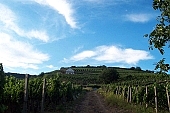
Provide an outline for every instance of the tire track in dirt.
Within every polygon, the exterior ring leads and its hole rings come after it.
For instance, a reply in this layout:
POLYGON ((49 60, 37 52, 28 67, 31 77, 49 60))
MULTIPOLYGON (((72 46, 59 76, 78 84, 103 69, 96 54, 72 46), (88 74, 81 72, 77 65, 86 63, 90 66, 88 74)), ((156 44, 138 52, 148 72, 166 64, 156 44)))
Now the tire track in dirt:
POLYGON ((91 92, 87 92, 81 100, 81 101, 76 104, 75 105, 73 109, 70 111, 66 113, 132 113, 131 111, 122 109, 122 108, 117 107, 119 106, 108 106, 106 102, 105 101, 104 97, 103 97, 98 93, 95 91, 89 91, 91 92))
POLYGON ((99 95, 94 91, 90 91, 92 92, 88 92, 85 96, 84 99, 80 104, 76 105, 74 111, 71 113, 113 113, 111 112, 109 110, 108 111, 101 100, 101 96, 100 98, 99 95))

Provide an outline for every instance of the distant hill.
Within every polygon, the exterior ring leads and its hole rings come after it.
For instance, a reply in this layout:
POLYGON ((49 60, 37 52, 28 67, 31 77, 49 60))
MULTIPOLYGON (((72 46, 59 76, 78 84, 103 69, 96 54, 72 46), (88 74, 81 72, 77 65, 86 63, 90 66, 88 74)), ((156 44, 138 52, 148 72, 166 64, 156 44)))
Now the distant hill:
MULTIPOLYGON (((4 74, 7 76, 13 76, 20 79, 24 79, 26 74, 23 74, 17 73, 8 72, 4 74)), ((36 75, 29 75, 29 77, 36 77, 36 75)))
POLYGON ((120 79, 117 81, 126 81, 146 79, 151 78, 149 79, 155 78, 156 74, 155 75, 154 71, 147 70, 143 70, 139 67, 123 68, 119 67, 115 67, 97 66, 92 66, 86 65, 88 66, 77 66, 65 67, 61 67, 60 70, 56 70, 51 72, 45 73, 44 72, 44 76, 48 77, 52 76, 59 75, 59 78, 63 81, 70 81, 77 84, 99 84, 102 82, 99 79, 99 75, 101 74, 102 70, 108 68, 112 68, 116 70, 119 74, 120 75, 120 79), (65 71, 69 68, 73 69, 75 74, 66 74, 65 71))
POLYGON ((139 67, 124 68, 118 67, 106 67, 105 65, 101 66, 92 66, 86 65, 88 66, 79 66, 75 67, 77 66, 65 67, 61 67, 60 70, 56 71, 58 72, 62 72, 64 74, 66 69, 71 68, 75 71, 75 74, 81 74, 85 75, 86 74, 95 75, 99 75, 103 69, 108 68, 112 68, 118 71, 120 75, 123 75, 123 77, 126 73, 126 75, 129 74, 127 75, 131 74, 133 75, 141 73, 142 74, 150 73, 152 74, 155 72, 153 71, 147 70, 143 70, 139 67))

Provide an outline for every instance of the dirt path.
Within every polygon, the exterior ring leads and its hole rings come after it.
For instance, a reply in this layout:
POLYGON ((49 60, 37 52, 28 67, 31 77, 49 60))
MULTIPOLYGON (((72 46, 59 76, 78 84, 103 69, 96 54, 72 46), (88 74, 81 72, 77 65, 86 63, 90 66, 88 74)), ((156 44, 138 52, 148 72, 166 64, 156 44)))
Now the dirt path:
POLYGON ((90 91, 92 92, 88 92, 84 97, 81 102, 76 104, 74 108, 74 111, 70 112, 73 113, 127 113, 121 110, 119 110, 116 108, 111 108, 107 106, 105 101, 104 100, 101 95, 94 91, 90 91))

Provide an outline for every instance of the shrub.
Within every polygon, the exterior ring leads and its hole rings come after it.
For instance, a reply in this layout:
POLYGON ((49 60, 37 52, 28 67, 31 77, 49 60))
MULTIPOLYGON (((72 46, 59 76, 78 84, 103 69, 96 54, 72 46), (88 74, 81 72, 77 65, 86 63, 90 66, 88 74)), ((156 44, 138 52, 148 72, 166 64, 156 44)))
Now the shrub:
POLYGON ((119 73, 114 69, 109 69, 107 68, 103 70, 99 76, 99 78, 103 83, 108 84, 114 81, 118 80, 119 76, 119 73))

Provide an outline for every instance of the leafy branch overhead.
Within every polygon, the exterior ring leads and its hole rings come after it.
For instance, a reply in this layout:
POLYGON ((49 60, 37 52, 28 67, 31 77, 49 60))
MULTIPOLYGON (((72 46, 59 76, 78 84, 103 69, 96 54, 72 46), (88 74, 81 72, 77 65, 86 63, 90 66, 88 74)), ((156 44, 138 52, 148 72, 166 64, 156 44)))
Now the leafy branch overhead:
MULTIPOLYGON (((156 24, 155 28, 150 34, 146 34, 145 37, 149 37, 149 45, 150 45, 149 49, 152 50, 154 49, 152 48, 155 48, 159 50, 162 55, 164 55, 165 51, 164 52, 164 47, 166 46, 170 47, 170 0, 153 0, 153 7, 155 10, 159 10, 161 13, 161 15, 157 17, 158 23, 159 24, 156 24)), ((168 64, 164 64, 164 62, 165 58, 164 58, 158 62, 156 68, 156 69, 161 68, 159 69, 167 72, 169 69, 170 68, 165 66, 170 66, 168 64), (164 65, 164 66, 160 66, 160 65, 164 65), (158 65, 159 63, 159 67, 158 65), (162 68, 163 67, 165 68, 162 68)))
POLYGON ((163 59, 159 61, 156 65, 155 70, 160 69, 161 74, 163 70, 164 71, 168 72, 169 68, 170 70, 170 65, 168 64, 166 64, 164 63, 165 59, 164 57, 163 59))

